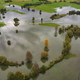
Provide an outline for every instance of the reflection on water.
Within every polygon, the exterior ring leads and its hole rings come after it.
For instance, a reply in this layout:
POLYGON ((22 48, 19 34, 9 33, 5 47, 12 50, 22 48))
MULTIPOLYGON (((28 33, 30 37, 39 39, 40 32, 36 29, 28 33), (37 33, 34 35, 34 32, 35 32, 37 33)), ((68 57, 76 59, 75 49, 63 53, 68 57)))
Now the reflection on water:
MULTIPOLYGON (((13 12, 8 12, 5 14, 5 18, 2 20, 0 20, 2 22, 3 20, 6 24, 7 25, 1 28, 0 29, 1 34, 0 37, 0 55, 3 55, 7 57, 7 60, 12 61, 19 61, 17 62, 21 63, 21 61, 25 61, 25 57, 26 53, 28 50, 31 51, 32 55, 33 55, 33 59, 32 63, 28 63, 25 65, 18 67, 1 67, 0 73, 1 71, 0 80, 5 80, 7 78, 7 74, 10 70, 11 71, 15 73, 16 71, 20 71, 26 74, 30 72, 31 71, 31 67, 36 60, 40 67, 43 65, 45 65, 47 66, 51 60, 55 60, 54 59, 61 55, 61 52, 63 48, 63 44, 62 44, 65 39, 65 35, 67 33, 65 32, 62 34, 55 33, 55 29, 54 27, 42 26, 36 24, 34 25, 24 24, 24 23, 28 23, 32 23, 32 17, 35 17, 35 22, 38 23, 36 22, 40 23, 42 17, 44 20, 44 22, 55 22, 60 24, 60 28, 63 24, 65 26, 73 24, 80 25, 80 21, 79 23, 80 16, 78 15, 72 15, 70 16, 68 15, 62 18, 53 20, 54 21, 50 20, 50 16, 55 13, 50 13, 42 12, 42 14, 40 15, 38 10, 35 10, 35 12, 29 11, 25 8, 21 9, 22 8, 18 6, 12 7, 14 6, 7 6, 7 9, 12 9, 17 10, 21 12, 25 12, 27 14, 23 15, 13 12), (47 39, 49 40, 50 47, 49 45, 49 56, 48 60, 40 60, 41 58, 41 52, 43 51, 44 45, 44 40, 47 39), (20 21, 20 25, 17 27, 14 26, 14 21, 12 20, 16 17, 19 18, 20 21), (7 40, 11 40, 11 44, 9 47, 7 44, 7 40), (16 30, 17 28, 19 32, 18 31, 17 35, 15 30, 16 30), (56 35, 56 39, 55 37, 56 35), (5 74, 3 73, 5 72, 5 74), (4 69, 4 72, 3 71, 4 69)), ((44 74, 40 74, 37 77, 32 79, 33 80, 52 80, 54 77, 54 80, 77 80, 77 75, 79 71, 80 67, 80 65, 78 64, 80 60, 79 57, 75 59, 72 59, 74 58, 68 60, 64 60, 61 62, 55 65, 43 75, 44 74), (70 77, 73 76, 75 77, 70 77), (69 72, 70 70, 70 74, 69 72), (77 65, 79 66, 76 66, 77 65)), ((76 52, 78 51, 77 55, 80 56, 79 52, 80 52, 79 49, 79 41, 80 43, 79 37, 75 42, 72 38, 71 46, 72 44, 72 48, 71 51, 76 52)), ((63 14, 61 13, 66 13, 73 8, 69 7, 64 7, 60 10, 62 11, 58 11, 61 9, 57 9, 58 13, 63 14), (64 9, 64 8, 66 8, 65 12, 64 9)))

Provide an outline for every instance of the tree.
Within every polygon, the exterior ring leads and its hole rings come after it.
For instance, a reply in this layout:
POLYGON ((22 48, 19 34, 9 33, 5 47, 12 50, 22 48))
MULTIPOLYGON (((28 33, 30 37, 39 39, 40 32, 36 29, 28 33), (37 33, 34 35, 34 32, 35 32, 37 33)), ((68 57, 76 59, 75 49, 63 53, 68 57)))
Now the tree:
POLYGON ((28 61, 26 62, 31 62, 33 58, 33 56, 30 51, 27 51, 26 55, 26 59, 24 59, 28 61))
POLYGON ((63 43, 63 47, 64 49, 67 45, 68 47, 69 41, 64 41, 63 43))
POLYGON ((42 11, 40 9, 39 13, 41 16, 42 12, 41 14, 42 11))
POLYGON ((63 24, 62 28, 63 32, 65 30, 65 26, 63 24))
POLYGON ((15 73, 12 72, 8 72, 7 77, 8 78, 13 74, 15 73))
POLYGON ((35 18, 33 16, 32 21, 33 25, 34 23, 35 18))
POLYGON ((69 37, 73 37, 73 32, 70 30, 68 30, 67 33, 69 37))
POLYGON ((41 23, 43 23, 43 18, 41 18, 41 23))
POLYGON ((44 42, 44 46, 47 47, 49 46, 49 42, 48 39, 45 39, 44 42))
POLYGON ((16 77, 13 72, 9 72, 7 76, 7 80, 16 80, 16 77))
POLYGON ((15 23, 18 23, 19 19, 17 18, 15 18, 13 19, 15 23))
POLYGON ((44 51, 41 53, 41 58, 47 58, 48 56, 48 52, 44 51))
POLYGON ((22 73, 18 76, 18 80, 25 80, 25 75, 26 74, 22 73))
POLYGON ((57 32, 58 28, 58 26, 55 26, 55 32, 57 32))
POLYGON ((7 61, 7 58, 5 56, 1 55, 0 58, 0 63, 3 64, 7 61))
POLYGON ((37 75, 39 72, 39 65, 35 62, 32 68, 32 72, 33 70, 37 75))

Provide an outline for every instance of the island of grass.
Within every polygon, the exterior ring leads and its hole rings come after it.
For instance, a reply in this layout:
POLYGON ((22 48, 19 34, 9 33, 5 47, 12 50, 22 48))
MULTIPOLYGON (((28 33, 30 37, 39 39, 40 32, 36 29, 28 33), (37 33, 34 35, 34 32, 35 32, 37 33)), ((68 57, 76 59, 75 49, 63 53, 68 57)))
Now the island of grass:
POLYGON ((61 26, 59 24, 53 23, 40 23, 37 25, 48 26, 54 27, 57 26, 61 26))
POLYGON ((64 58, 65 59, 67 59, 77 57, 76 54, 69 53, 65 55, 64 58))
POLYGON ((4 22, 0 22, 0 27, 2 27, 6 25, 4 22))
POLYGON ((8 11, 15 12, 21 14, 25 14, 27 13, 20 12, 16 10, 9 10, 11 9, 7 10, 8 13, 8 11))
POLYGON ((60 14, 55 14, 50 17, 53 21, 53 19, 58 19, 67 15, 68 14, 64 14, 58 15, 60 14))

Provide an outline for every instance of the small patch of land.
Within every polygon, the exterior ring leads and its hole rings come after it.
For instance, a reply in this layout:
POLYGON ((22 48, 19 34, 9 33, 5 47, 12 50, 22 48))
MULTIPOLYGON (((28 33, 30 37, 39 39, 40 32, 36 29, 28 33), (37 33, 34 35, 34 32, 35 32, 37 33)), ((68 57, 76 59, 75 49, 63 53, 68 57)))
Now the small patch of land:
POLYGON ((52 26, 50 27, 61 26, 59 24, 53 23, 41 23, 38 25, 47 26, 52 26))
POLYGON ((25 14, 27 13, 20 12, 16 10, 7 10, 8 13, 8 11, 15 12, 21 14, 25 14))
POLYGON ((76 54, 69 53, 63 57, 65 58, 63 59, 67 59, 76 57, 76 54))
POLYGON ((2 27, 6 25, 4 22, 0 22, 0 27, 2 27))
POLYGON ((64 14, 58 15, 60 14, 55 14, 50 17, 53 21, 53 19, 58 19, 67 15, 68 14, 64 14))

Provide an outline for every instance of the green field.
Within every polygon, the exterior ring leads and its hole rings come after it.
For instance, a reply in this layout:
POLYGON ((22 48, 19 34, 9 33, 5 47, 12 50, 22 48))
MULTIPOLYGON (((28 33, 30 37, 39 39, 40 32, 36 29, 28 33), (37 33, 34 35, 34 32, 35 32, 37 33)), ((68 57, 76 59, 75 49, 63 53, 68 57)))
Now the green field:
MULTIPOLYGON (((79 9, 80 9, 80 5, 78 5, 74 3, 70 3, 69 4, 70 0, 66 0, 68 2, 56 2, 55 4, 53 1, 55 0, 48 0, 51 1, 54 3, 50 4, 44 4, 34 7, 35 6, 30 6, 30 7, 35 9, 44 11, 45 12, 51 13, 56 12, 55 8, 59 7, 70 6, 70 4, 72 8, 73 7, 79 9)), ((23 1, 22 3, 22 0, 18 1, 20 0, 17 1, 9 2, 9 4, 22 6, 23 5, 26 3, 35 3, 40 1, 38 0, 31 1, 33 0, 29 1, 23 1)), ((8 4, 4 2, 6 0, 0 0, 1 5, 0 3, 0 9, 5 7, 2 5, 4 5, 8 4)), ((60 0, 56 0, 58 1, 60 0)), ((72 1, 74 0, 71 0, 72 1)), ((78 0, 75 0, 76 1, 78 0)))
MULTIPOLYGON (((68 6, 72 5, 70 6, 78 9, 80 9, 80 5, 74 4, 76 3, 63 2, 55 2, 57 3, 48 4, 44 4, 34 7, 35 6, 30 6, 30 7, 35 9, 44 11, 45 12, 51 13, 56 12, 55 8, 60 7, 68 6)), ((12 2, 9 4, 15 4, 21 6, 25 4, 26 2, 12 2)), ((27 4, 28 3, 32 3, 32 1, 27 1, 27 4)), ((37 2, 38 1, 33 1, 33 3, 37 2)))
POLYGON ((50 27, 61 26, 59 24, 53 23, 41 23, 38 25, 47 26, 52 26, 50 27))

